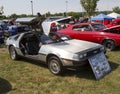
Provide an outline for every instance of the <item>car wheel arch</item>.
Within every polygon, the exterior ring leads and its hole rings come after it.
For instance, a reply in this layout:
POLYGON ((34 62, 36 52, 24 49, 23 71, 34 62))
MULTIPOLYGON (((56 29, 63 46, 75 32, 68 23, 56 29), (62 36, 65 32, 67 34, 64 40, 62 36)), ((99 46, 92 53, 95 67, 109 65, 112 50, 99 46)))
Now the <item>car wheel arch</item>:
POLYGON ((9 51, 12 46, 14 47, 14 45, 9 45, 8 48, 9 51))
POLYGON ((10 44, 8 47, 8 49, 9 51, 11 46, 16 47, 14 44, 10 44))
POLYGON ((47 61, 48 64, 47 64, 50 71, 52 73, 55 75, 61 75, 63 72, 65 68, 64 67, 60 58, 57 56, 53 54, 50 54, 47 61))
POLYGON ((17 53, 14 45, 10 45, 8 48, 10 55, 11 59, 16 60, 20 59, 19 58, 19 57, 18 53, 17 53), (12 54, 11 52, 12 50, 12 54), (13 55, 13 53, 14 53, 14 54, 13 55), (14 55, 15 55, 15 56, 14 57, 14 55), (13 57, 13 58, 12 59, 12 57, 13 57))
POLYGON ((46 58, 46 62, 48 65, 48 61, 51 57, 55 56, 53 57, 57 57, 62 63, 62 61, 59 56, 56 55, 51 53, 52 54, 48 54, 46 58))

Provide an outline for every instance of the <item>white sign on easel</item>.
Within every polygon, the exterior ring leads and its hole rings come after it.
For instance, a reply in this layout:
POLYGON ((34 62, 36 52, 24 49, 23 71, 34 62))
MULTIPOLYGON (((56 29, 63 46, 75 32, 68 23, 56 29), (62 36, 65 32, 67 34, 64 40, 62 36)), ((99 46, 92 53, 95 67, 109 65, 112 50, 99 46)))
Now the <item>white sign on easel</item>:
POLYGON ((89 58, 89 60, 90 66, 91 66, 95 76, 97 80, 103 77, 111 71, 111 68, 104 54, 105 53, 99 53, 89 58))

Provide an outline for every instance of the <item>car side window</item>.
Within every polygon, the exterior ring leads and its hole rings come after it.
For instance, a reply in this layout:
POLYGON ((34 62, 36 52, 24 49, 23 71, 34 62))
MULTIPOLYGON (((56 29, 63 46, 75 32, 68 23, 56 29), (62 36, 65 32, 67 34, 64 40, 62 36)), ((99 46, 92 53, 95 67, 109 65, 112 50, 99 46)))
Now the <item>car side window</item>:
POLYGON ((71 29, 77 31, 81 31, 81 27, 79 26, 75 26, 71 29))
POLYGON ((73 30, 84 32, 82 31, 91 31, 91 27, 88 25, 83 25, 81 26, 75 26, 74 25, 73 30))

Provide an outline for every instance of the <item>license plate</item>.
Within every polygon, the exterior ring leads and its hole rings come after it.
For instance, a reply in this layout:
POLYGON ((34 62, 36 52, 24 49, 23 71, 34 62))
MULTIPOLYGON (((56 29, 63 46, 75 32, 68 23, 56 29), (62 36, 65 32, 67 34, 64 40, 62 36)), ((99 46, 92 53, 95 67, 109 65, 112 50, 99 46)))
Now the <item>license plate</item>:
POLYGON ((99 53, 93 56, 88 59, 91 67, 96 78, 97 79, 99 79, 106 75, 106 74, 110 72, 111 68, 106 58, 106 57, 102 51, 101 53, 99 53))

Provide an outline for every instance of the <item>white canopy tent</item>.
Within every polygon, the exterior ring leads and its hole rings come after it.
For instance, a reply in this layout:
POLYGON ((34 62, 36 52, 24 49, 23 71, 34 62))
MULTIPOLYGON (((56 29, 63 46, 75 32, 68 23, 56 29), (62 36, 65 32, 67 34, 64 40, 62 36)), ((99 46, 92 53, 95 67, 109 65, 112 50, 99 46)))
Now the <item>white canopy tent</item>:
POLYGON ((108 16, 109 16, 116 19, 116 18, 120 18, 120 14, 114 12, 107 15, 108 16))

